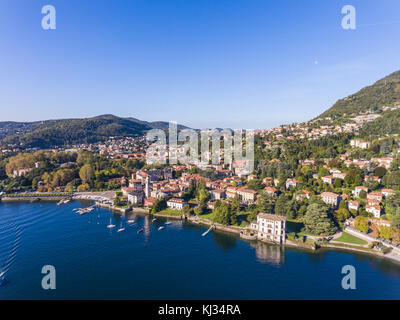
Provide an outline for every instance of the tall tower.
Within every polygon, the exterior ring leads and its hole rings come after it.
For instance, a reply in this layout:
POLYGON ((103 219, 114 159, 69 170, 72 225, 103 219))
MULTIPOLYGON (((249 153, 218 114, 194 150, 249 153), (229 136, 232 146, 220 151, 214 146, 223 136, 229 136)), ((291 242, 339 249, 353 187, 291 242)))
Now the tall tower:
POLYGON ((145 182, 145 194, 146 198, 149 198, 150 193, 149 182, 149 178, 147 175, 145 182))

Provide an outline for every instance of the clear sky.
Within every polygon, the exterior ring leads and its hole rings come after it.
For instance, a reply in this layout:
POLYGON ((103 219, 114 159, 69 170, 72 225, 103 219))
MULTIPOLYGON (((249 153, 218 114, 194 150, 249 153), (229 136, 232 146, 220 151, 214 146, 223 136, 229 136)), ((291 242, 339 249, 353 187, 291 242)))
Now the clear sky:
POLYGON ((389 74, 400 69, 400 0, 390 0, 149 0, 0 0, 0 120, 27 121, 76 117, 88 117, 108 113, 150 121, 171 120, 193 127, 269 128, 280 124, 305 121, 315 117, 328 108, 336 101, 389 74), (347 4, 354 5, 357 11, 357 30, 344 30, 341 26, 341 7, 347 4), (56 8, 56 30, 43 30, 41 26, 41 8, 49 3, 56 8))

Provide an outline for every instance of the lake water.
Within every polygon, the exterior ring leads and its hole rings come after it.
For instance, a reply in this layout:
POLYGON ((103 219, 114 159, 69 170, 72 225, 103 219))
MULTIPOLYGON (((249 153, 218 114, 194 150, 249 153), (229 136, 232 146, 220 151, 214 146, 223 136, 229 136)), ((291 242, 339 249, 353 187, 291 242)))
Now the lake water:
POLYGON ((203 238, 205 227, 174 221, 162 230, 157 230, 167 220, 158 218, 154 223, 149 215, 130 214, 125 217, 100 208, 82 216, 75 213, 71 209, 89 205, 92 203, 75 201, 60 207, 53 202, 0 204, 0 270, 6 268, 6 276, 0 288, 0 299, 400 299, 400 265, 387 260, 367 255, 336 251, 321 251, 317 253, 258 243, 242 241, 237 236, 213 231, 203 238), (356 290, 343 290, 341 286, 342 275, 341 270, 344 265, 353 265, 356 269, 356 290), (44 265, 53 265, 56 270, 56 290, 43 290, 41 286, 42 277, 41 270, 44 265), (111 230, 106 227, 111 220, 117 227, 111 230), (136 219, 133 225, 127 225, 127 219, 136 219), (116 232, 121 225, 127 228, 122 232, 116 232), (143 227, 144 233, 136 233, 143 227))

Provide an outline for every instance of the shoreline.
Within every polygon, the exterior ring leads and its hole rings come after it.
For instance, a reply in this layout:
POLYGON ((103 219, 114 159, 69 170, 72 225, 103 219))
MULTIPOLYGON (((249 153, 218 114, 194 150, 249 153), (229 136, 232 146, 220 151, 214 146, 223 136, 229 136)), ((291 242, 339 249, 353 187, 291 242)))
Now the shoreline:
MULTIPOLYGON (((259 239, 247 239, 240 236, 241 232, 244 229, 242 227, 222 225, 211 221, 211 220, 201 218, 197 216, 174 215, 166 213, 153 213, 148 209, 134 207, 128 208, 120 208, 98 202, 99 198, 110 200, 109 198, 101 197, 98 195, 86 195, 74 194, 69 196, 74 200, 87 200, 96 201, 96 206, 112 211, 124 214, 131 212, 163 218, 185 221, 194 225, 214 226, 213 230, 221 231, 232 234, 239 235, 239 238, 244 241, 266 243, 272 245, 284 246, 295 248, 304 249, 314 253, 319 251, 319 249, 328 250, 342 250, 354 253, 362 253, 381 258, 386 259, 400 266, 400 255, 393 253, 393 250, 386 254, 362 247, 357 247, 353 245, 336 244, 330 243, 321 245, 316 249, 309 244, 303 243, 301 244, 287 239, 283 244, 258 240, 259 239)), ((2 197, 1 202, 9 203, 16 202, 29 202, 38 198, 42 201, 58 201, 67 197, 66 195, 61 196, 42 197, 39 196, 35 197, 2 197)))

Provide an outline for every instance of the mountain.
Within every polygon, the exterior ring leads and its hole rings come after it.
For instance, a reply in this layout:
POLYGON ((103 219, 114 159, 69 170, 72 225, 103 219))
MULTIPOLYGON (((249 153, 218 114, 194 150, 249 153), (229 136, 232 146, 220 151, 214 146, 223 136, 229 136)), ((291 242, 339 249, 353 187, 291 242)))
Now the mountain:
MULTIPOLYGON (((151 129, 168 129, 168 122, 149 122, 143 121, 133 118, 123 118, 112 115, 102 115, 97 117, 78 119, 69 119, 51 120, 32 122, 0 122, 0 145, 15 144, 25 147, 31 147, 48 148, 56 146, 63 146, 84 143, 94 143, 105 140, 112 136, 125 136, 134 137, 142 135, 151 129)), ((188 128, 178 124, 178 129, 188 128)))
POLYGON ((397 71, 369 86, 362 89, 356 93, 338 101, 329 109, 320 115, 319 118, 329 117, 334 118, 340 117, 345 115, 355 114, 355 115, 361 112, 371 110, 377 110, 381 107, 386 106, 390 106, 396 103, 400 104, 400 71, 397 71))

